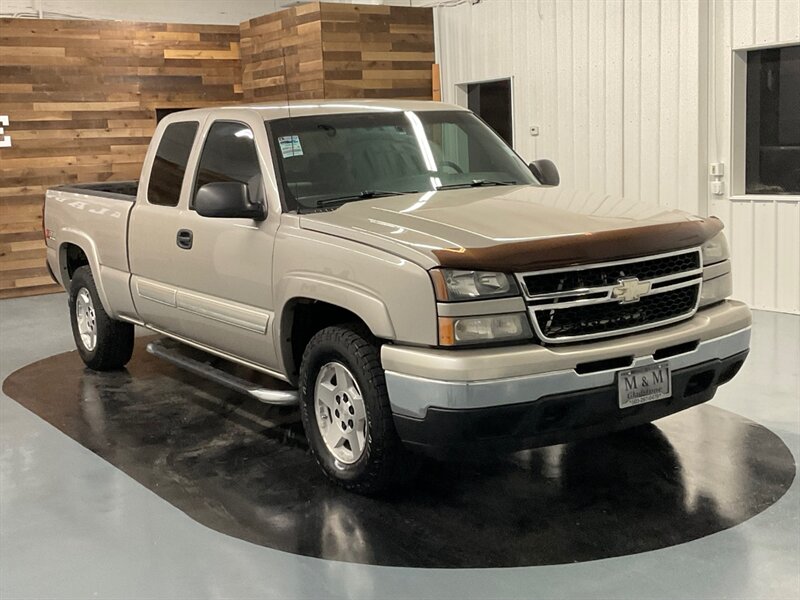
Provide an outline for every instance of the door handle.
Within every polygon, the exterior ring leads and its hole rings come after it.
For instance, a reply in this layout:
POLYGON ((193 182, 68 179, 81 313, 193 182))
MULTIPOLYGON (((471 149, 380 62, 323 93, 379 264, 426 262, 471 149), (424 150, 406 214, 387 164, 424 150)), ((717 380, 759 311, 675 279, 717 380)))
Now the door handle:
POLYGON ((193 244, 193 231, 186 229, 182 229, 177 232, 176 242, 178 246, 183 249, 191 249, 193 244))

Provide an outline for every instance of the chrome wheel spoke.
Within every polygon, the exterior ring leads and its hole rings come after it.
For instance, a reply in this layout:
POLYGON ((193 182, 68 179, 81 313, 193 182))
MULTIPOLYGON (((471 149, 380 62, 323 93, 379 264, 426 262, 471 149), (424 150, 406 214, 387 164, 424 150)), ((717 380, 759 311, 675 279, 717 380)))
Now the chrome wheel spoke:
POLYGON ((344 391, 348 387, 349 383, 352 379, 345 367, 339 363, 334 363, 332 368, 335 375, 336 380, 336 384, 337 390, 344 391))
POLYGON ((363 422, 366 418, 366 412, 364 403, 359 390, 356 388, 351 388, 347 390, 348 397, 352 399, 349 407, 353 409, 349 412, 354 420, 363 422))
POLYGON ((340 432, 337 433, 335 444, 333 444, 335 448, 341 449, 348 450, 348 439, 347 435, 340 432))
POLYGON ((323 439, 328 447, 339 447, 343 443, 343 439, 341 433, 335 425, 335 422, 331 422, 329 421, 323 432, 323 439))
POLYGON ((335 386, 327 382, 323 382, 318 385, 317 392, 318 399, 321 404, 332 411, 336 409, 336 400, 335 402, 336 391, 335 386))
POLYGON ((347 443, 351 452, 357 456, 360 455, 363 448, 363 443, 358 437, 357 433, 354 429, 350 429, 347 433, 343 435, 343 438, 347 443))

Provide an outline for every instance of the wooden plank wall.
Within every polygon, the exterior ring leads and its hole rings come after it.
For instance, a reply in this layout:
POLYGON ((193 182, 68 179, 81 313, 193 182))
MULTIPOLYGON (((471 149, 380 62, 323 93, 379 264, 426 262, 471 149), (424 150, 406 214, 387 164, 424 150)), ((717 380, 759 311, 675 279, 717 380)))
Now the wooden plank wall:
POLYGON ((324 97, 323 83, 320 3, 315 2, 298 6, 243 22, 240 26, 242 73, 242 84, 245 100, 249 102, 307 99, 319 99, 324 97))
POLYGON ((321 20, 325 98, 377 98, 432 99, 432 67, 434 60, 433 12, 432 8, 328 3, 321 3, 321 20))
POLYGON ((432 99, 432 67, 434 58, 433 11, 429 8, 344 4, 313 2, 241 23, 241 41, 244 96, 247 101, 326 98, 399 98, 432 99))
POLYGON ((46 271, 41 229, 41 213, 45 188, 62 184, 137 178, 155 123, 155 108, 185 108, 267 100, 330 98, 431 98, 434 45, 432 9, 311 2, 232 26, 163 24, 104 21, 0 19, 0 114, 9 116, 12 147, 0 149, 0 298, 56 291, 46 271))
POLYGON ((68 183, 138 178, 142 160, 156 123, 155 109, 221 105, 242 101, 238 26, 160 24, 102 21, 3 19, 0 23, 0 114, 9 116, 10 124, 4 131, 12 140, 12 146, 0 148, 0 298, 36 294, 56 290, 46 271, 41 230, 41 213, 45 188, 68 183))

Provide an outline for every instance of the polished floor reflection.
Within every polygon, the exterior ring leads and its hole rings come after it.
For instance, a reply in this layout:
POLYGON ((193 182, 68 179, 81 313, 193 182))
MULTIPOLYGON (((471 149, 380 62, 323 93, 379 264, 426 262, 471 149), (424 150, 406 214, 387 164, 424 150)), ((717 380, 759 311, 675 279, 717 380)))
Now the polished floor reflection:
POLYGON ((687 542, 736 525, 769 507, 785 493, 796 474, 793 457, 782 441, 765 427, 714 406, 701 406, 640 429, 600 439, 536 450, 489 462, 452 464, 426 462, 414 487, 380 498, 366 498, 340 491, 325 480, 309 455, 296 410, 267 406, 177 370, 145 353, 141 339, 128 371, 100 375, 84 369, 75 351, 55 356, 17 370, 3 383, 4 392, 198 521, 218 531, 262 545, 302 555, 369 564, 426 567, 496 567, 571 563, 641 552, 687 542))

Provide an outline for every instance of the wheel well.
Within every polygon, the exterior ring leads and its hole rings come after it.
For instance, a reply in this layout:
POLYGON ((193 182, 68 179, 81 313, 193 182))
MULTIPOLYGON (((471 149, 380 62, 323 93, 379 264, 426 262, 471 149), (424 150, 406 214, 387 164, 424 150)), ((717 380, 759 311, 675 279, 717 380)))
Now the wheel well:
POLYGON ((320 330, 329 326, 344 323, 360 323, 367 327, 365 322, 357 315, 351 311, 332 304, 305 298, 298 298, 291 301, 283 311, 282 326, 281 331, 285 332, 282 339, 282 351, 284 359, 285 371, 293 381, 297 379, 302 356, 309 341, 320 330))
POLYGON ((79 268, 90 264, 88 258, 83 249, 76 245, 71 243, 66 243, 61 246, 61 259, 59 262, 65 286, 67 289, 75 271, 79 268))

